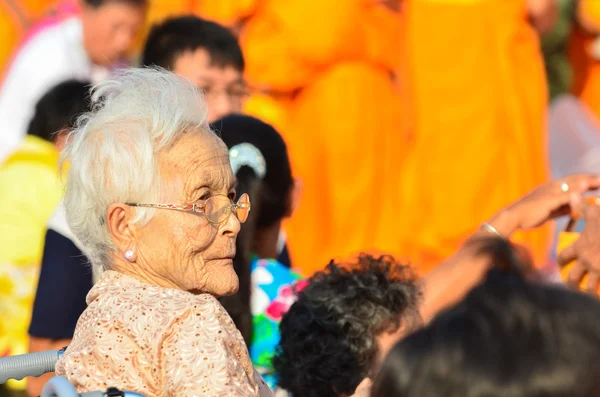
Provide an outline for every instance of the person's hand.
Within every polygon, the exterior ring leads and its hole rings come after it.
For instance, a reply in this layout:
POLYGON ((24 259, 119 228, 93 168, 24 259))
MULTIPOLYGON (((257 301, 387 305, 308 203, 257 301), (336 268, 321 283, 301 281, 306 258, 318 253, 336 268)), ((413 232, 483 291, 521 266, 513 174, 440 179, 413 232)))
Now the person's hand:
POLYGON ((351 397, 369 397, 370 395, 372 384, 371 380, 369 378, 365 378, 357 387, 354 393, 351 397))
POLYGON ((509 237, 515 231, 519 229, 529 229, 537 227, 550 220, 570 213, 570 199, 572 194, 579 195, 588 191, 600 188, 600 176, 589 174, 576 174, 548 183, 539 187, 502 211, 488 222, 504 237, 509 237))
POLYGON ((579 216, 585 220, 585 226, 578 240, 572 245, 563 250, 558 256, 558 262, 561 267, 566 265, 576 260, 576 262, 569 273, 567 282, 571 287, 578 288, 583 278, 587 275, 586 291, 593 294, 597 293, 600 282, 600 208, 595 205, 585 204, 579 195, 573 194, 571 198, 571 207, 579 216))

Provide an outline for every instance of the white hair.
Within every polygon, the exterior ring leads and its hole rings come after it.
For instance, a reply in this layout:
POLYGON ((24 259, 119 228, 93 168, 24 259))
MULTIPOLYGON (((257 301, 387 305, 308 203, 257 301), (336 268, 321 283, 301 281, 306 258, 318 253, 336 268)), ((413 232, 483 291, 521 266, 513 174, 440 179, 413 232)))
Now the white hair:
MULTIPOLYGON (((207 107, 199 90, 190 82, 163 69, 157 68, 133 68, 122 71, 109 80, 96 85, 92 90, 92 110, 79 118, 62 155, 62 160, 69 163, 64 202, 67 220, 72 231, 79 240, 93 267, 100 272, 111 267, 111 254, 115 248, 109 233, 106 218, 108 207, 113 203, 142 202, 153 203, 159 200, 160 180, 157 153, 169 148, 186 132, 203 130, 210 131, 207 122, 207 107)), ((143 224, 151 219, 154 210, 137 208, 135 221, 143 224)))

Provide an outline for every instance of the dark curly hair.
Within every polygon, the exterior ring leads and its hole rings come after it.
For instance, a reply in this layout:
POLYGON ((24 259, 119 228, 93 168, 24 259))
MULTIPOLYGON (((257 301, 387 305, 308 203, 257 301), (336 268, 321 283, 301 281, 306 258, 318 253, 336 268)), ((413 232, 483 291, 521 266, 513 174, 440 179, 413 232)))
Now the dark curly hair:
POLYGON ((362 253, 354 263, 337 264, 332 261, 325 270, 314 275, 303 290, 298 293, 298 299, 284 316, 280 324, 281 339, 272 362, 279 377, 279 386, 287 390, 295 397, 321 397, 353 394, 359 383, 372 371, 377 354, 376 336, 384 332, 394 332, 403 327, 412 327, 412 321, 420 319, 417 308, 421 294, 415 275, 410 266, 400 264, 391 256, 376 257, 362 253))

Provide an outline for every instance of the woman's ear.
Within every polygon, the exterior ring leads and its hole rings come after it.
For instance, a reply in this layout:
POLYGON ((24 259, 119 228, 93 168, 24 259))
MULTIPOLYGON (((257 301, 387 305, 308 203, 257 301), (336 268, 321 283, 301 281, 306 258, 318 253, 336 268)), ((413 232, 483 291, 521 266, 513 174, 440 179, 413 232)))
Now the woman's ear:
POLYGON ((123 203, 113 203, 108 207, 106 214, 106 221, 109 231, 118 250, 122 252, 133 249, 132 248, 135 244, 135 235, 134 224, 132 221, 135 215, 135 209, 123 203))
POLYGON ((299 179, 294 179, 291 187, 288 193, 286 214, 284 215, 287 217, 291 217, 298 207, 300 203, 303 187, 303 182, 299 179))

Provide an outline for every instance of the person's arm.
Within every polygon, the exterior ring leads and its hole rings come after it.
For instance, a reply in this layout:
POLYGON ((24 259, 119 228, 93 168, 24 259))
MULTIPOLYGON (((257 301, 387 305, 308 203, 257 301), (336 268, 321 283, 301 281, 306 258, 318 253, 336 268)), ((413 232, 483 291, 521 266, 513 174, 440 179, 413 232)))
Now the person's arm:
POLYGON ((559 8, 557 0, 527 0, 527 7, 532 24, 541 35, 549 33, 552 31, 559 17, 559 8))
MULTIPOLYGON (((86 296, 92 285, 92 274, 86 258, 70 239, 50 228, 46 234, 45 245, 37 291, 33 308, 31 324, 29 329, 30 339, 30 352, 57 350, 69 345, 78 319, 86 307, 86 296)), ((30 378, 27 383, 28 394, 32 396, 38 396, 46 382, 54 374, 47 374, 38 378, 30 378)))
MULTIPOLYGON (((540 187, 513 204, 502 210, 487 222, 498 232, 501 237, 508 238, 517 230, 535 228, 549 220, 569 213, 570 194, 580 194, 600 187, 600 177, 593 175, 578 175, 570 176, 558 181, 554 181, 540 187), (568 189, 563 188, 568 185, 568 189)), ((457 253, 438 266, 424 277, 424 300, 421 307, 421 316, 426 323, 440 311, 460 300, 470 289, 480 282, 489 269, 490 264, 488 258, 478 255, 478 244, 471 244, 471 237, 457 253)), ((488 235, 493 236, 494 232, 479 230, 472 236, 477 237, 488 235)))

